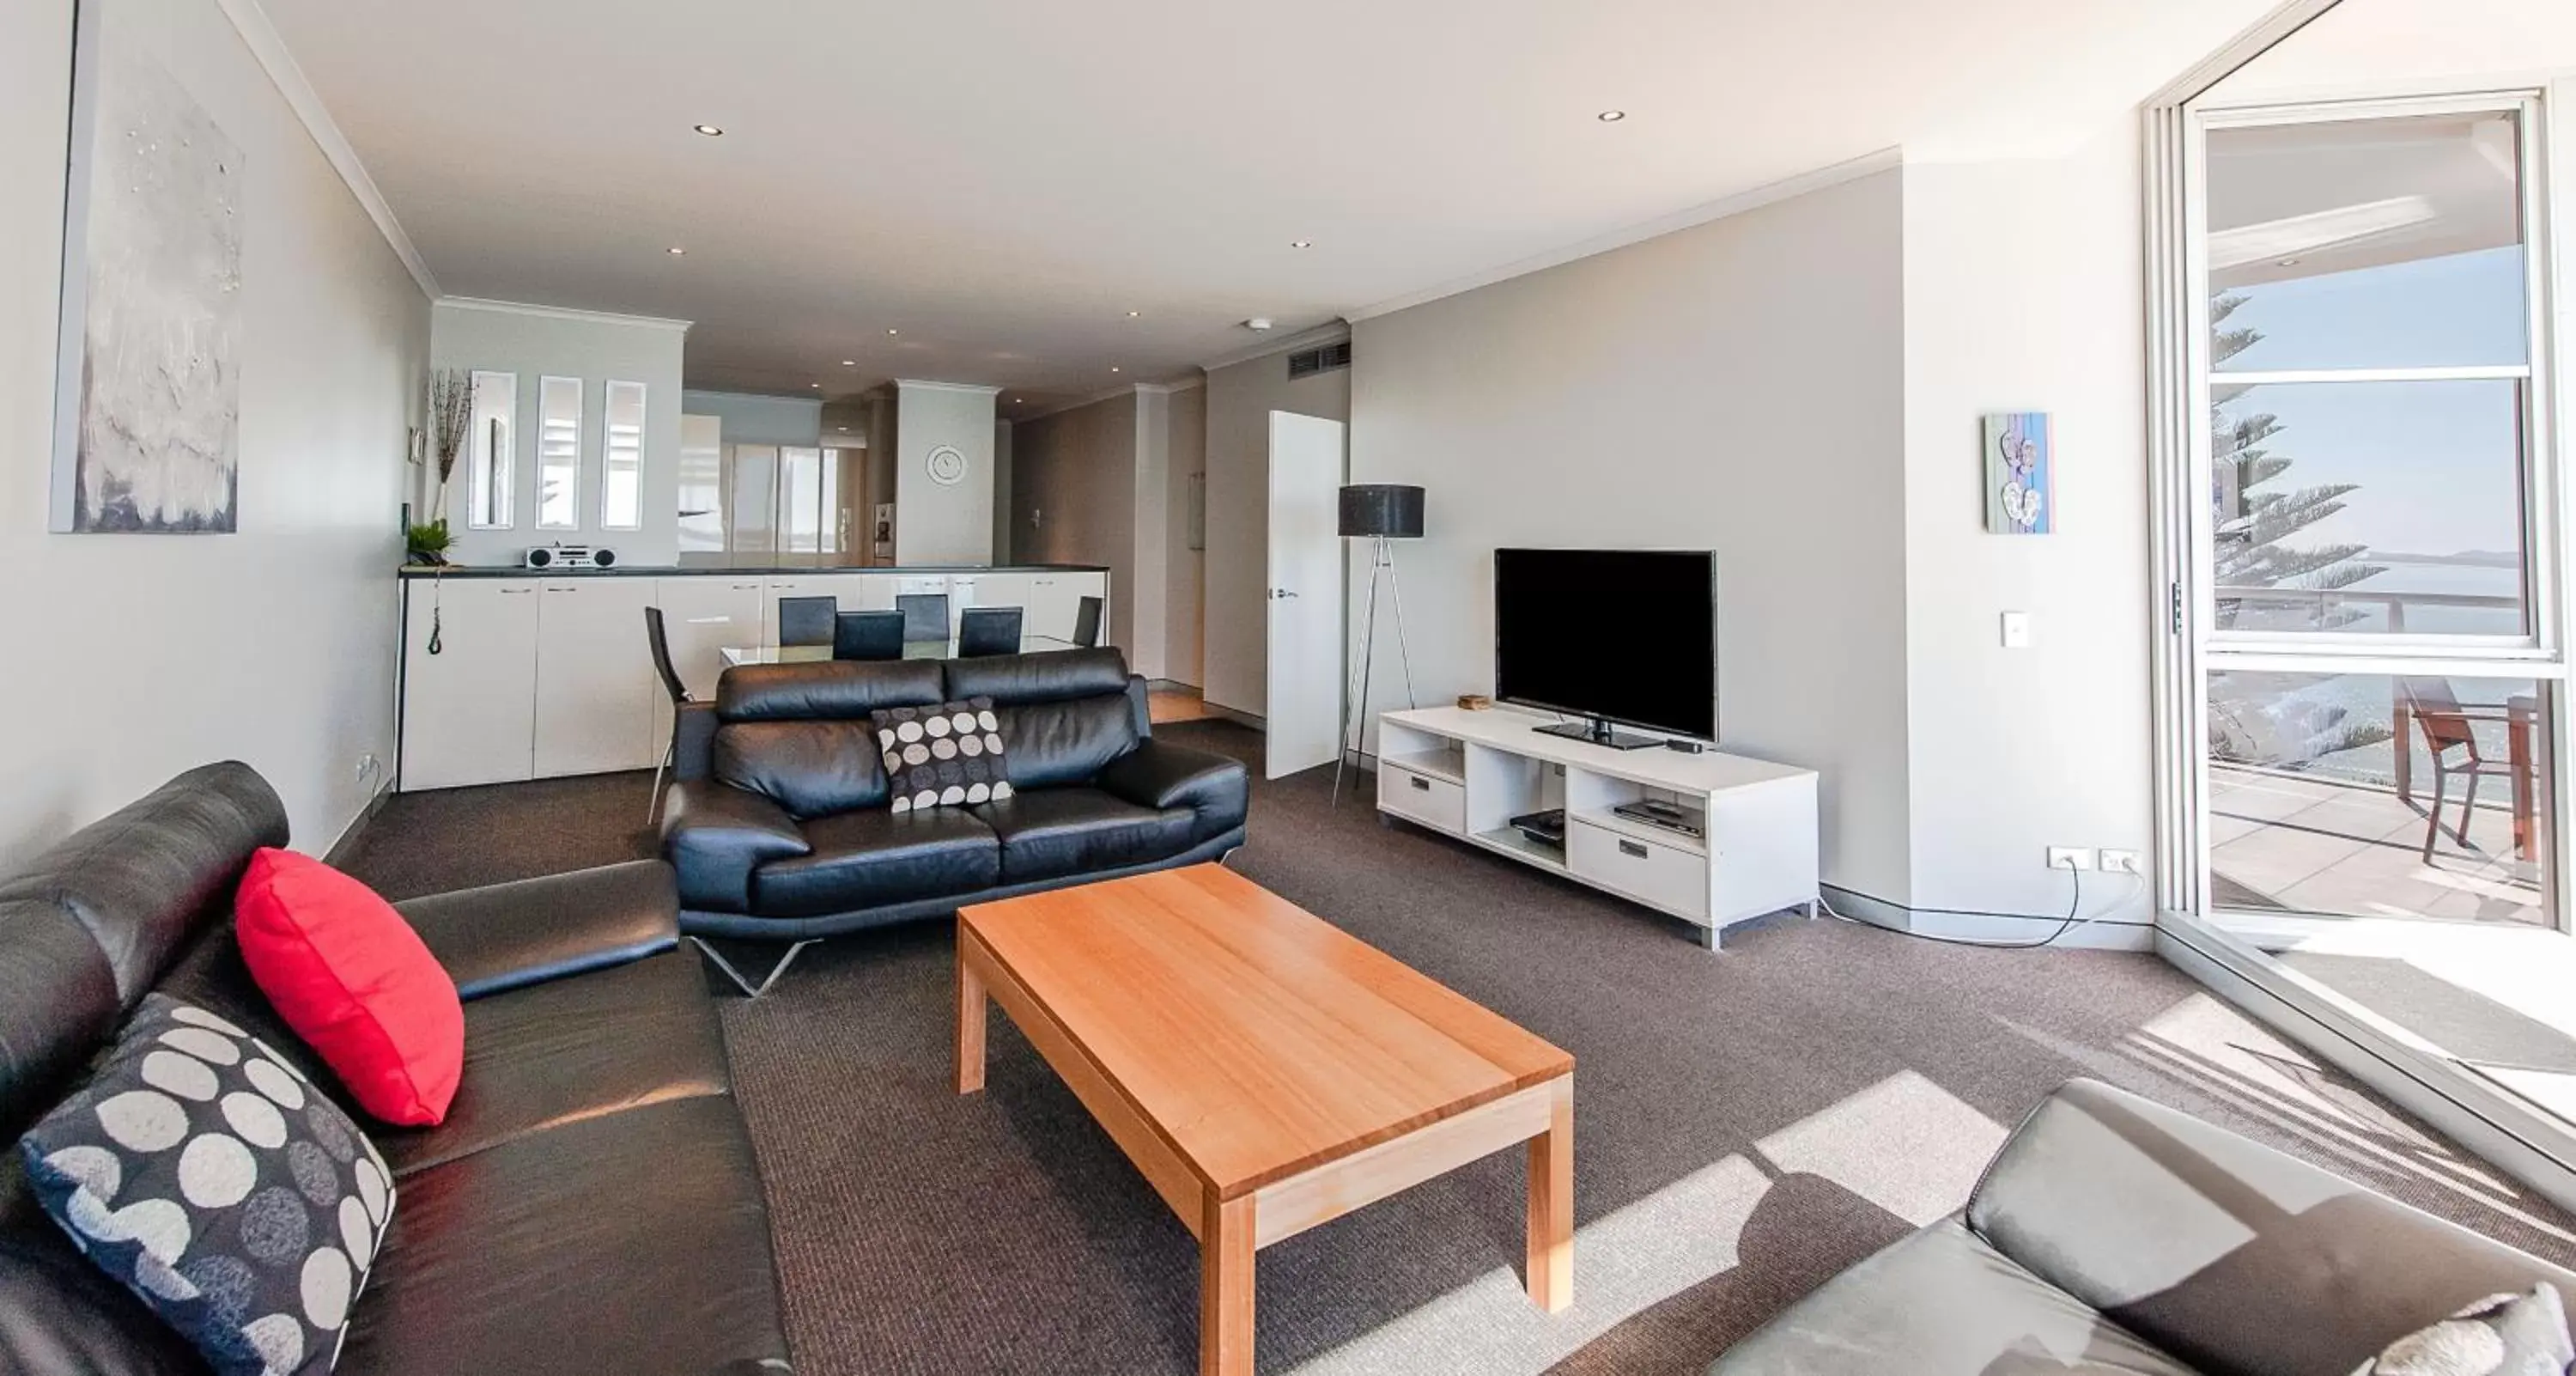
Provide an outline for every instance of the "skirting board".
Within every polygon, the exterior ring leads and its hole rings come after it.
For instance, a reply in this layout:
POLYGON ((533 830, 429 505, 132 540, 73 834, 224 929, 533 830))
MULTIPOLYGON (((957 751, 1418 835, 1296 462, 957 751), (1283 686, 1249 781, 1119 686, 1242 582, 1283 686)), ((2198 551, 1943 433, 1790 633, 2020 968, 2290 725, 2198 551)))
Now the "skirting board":
MULTIPOLYGON (((1920 936, 1992 943, 2035 942, 2046 938, 2060 926, 2061 918, 1911 908, 1827 884, 1822 887, 1825 901, 1836 912, 1855 921, 1920 936)), ((2102 919, 2077 925, 2052 944, 2054 949, 2150 951, 2156 946, 2153 923, 2121 919, 2102 919)))

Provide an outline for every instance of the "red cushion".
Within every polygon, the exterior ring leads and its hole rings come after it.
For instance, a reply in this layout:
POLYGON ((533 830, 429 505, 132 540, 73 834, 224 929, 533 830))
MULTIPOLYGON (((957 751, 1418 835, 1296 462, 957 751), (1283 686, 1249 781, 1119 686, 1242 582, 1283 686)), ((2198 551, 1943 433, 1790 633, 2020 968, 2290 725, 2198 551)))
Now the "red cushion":
POLYGON ((308 856, 264 847, 253 856, 236 895, 236 937, 250 972, 284 1020, 323 1058, 363 1109, 378 1120, 397 1125, 430 1125, 443 1121, 460 1080, 463 1054, 463 1017, 456 985, 403 918, 366 885, 308 856))

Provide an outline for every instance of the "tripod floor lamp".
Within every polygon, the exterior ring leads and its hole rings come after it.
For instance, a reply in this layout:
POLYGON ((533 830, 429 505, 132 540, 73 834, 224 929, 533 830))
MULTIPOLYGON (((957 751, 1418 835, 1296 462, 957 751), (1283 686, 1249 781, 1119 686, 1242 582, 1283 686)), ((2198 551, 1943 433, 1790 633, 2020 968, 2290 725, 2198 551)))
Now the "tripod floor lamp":
POLYGON ((1375 629, 1380 587, 1383 583, 1393 605, 1400 660, 1405 679, 1408 706, 1416 706, 1401 604, 1391 541, 1423 537, 1425 488, 1399 484, 1354 484, 1339 488, 1338 532, 1343 538, 1371 540, 1369 598, 1362 625, 1356 694, 1346 693, 1338 742, 1332 803, 1337 806, 1344 767, 1361 745, 1365 732, 1376 638, 1375 629))

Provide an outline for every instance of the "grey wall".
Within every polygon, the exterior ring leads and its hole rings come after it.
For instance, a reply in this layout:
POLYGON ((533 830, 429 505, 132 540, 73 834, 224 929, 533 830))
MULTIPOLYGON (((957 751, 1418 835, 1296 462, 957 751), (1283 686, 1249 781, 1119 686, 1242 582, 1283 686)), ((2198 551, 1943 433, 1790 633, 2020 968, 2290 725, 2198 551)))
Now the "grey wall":
POLYGON ((283 794, 299 848, 325 851, 360 812, 384 775, 361 775, 361 760, 392 758, 398 513, 411 479, 404 455, 428 361, 429 304, 213 0, 130 0, 160 62, 244 151, 245 171, 239 533, 217 537, 55 535, 46 533, 73 6, 69 0, 16 0, 0 8, 0 175, 0 440, 0 584, 9 588, 14 672, 0 674, 0 718, 16 724, 0 747, 0 864, 6 866, 196 764, 230 757, 249 761, 283 794))
MULTIPOLYGON (((1821 770, 1826 879, 1902 902, 1908 890, 1902 181, 1894 170, 1356 325, 1351 389, 1352 481, 1417 483, 1427 487, 1427 538, 1398 548, 1416 680, 1426 702, 1492 688, 1492 550, 1506 544, 1715 550, 1721 598, 1720 729, 1726 748, 1821 770)), ((1247 596, 1234 553, 1221 564, 1210 532, 1210 683, 1218 680, 1225 600, 1247 596)), ((1211 479, 1221 456, 1215 414, 1229 397, 1211 381, 1211 479)), ((1401 704, 1401 678, 1381 673, 1375 710, 1401 704)), ((1390 623, 1377 650, 1383 666, 1397 653, 1390 623)))
POLYGON ((1111 569, 1111 594, 1106 612, 1105 639, 1137 656, 1133 637, 1138 429, 1137 397, 1124 394, 1014 425, 1014 477, 1011 496, 1014 560, 1027 563, 1062 562, 1100 564, 1111 569))
POLYGON ((683 393, 683 408, 687 414, 718 416, 724 427, 724 442, 811 447, 821 444, 823 403, 817 398, 796 398, 690 389, 683 393))
POLYGON ((1352 419, 1353 371, 1339 370, 1290 381, 1284 351, 1208 371, 1206 387, 1207 548, 1204 561, 1203 684, 1206 701, 1257 717, 1266 714, 1268 441, 1270 413, 1276 409, 1340 421, 1352 419))
MULTIPOLYGON (((1909 166, 1905 169, 1906 551, 1912 901, 1916 907, 2033 915, 2065 913, 2070 881, 2043 865, 2050 844, 2147 850, 2152 838, 2152 710, 2148 643, 2157 602, 2150 592, 2144 402, 2141 180, 2136 129, 2123 120, 2064 161, 1909 166), (2014 410, 2048 410, 2054 420, 2057 532, 2046 537, 2000 537, 1983 532, 1981 415, 2014 410), (1998 617, 2007 609, 2032 615, 2031 648, 2001 649, 1998 617)), ((2145 924, 2149 907, 2133 881, 2107 877, 2086 889, 2088 912, 2122 898, 2120 917, 2145 924)))
POLYGON ((1013 423, 1000 419, 994 426, 994 486, 992 556, 997 565, 1014 562, 1014 533, 1010 527, 1013 510, 1012 492, 1015 479, 1015 439, 1013 423))
POLYGON ((1206 447, 1206 388, 1188 387, 1170 394, 1165 508, 1166 536, 1166 619, 1162 677, 1195 686, 1204 684, 1202 645, 1205 598, 1205 552, 1188 548, 1189 481, 1204 476, 1206 447))
POLYGON ((530 545, 553 543, 606 545, 627 562, 640 566, 677 564, 676 509, 685 330, 676 324, 449 299, 438 302, 433 311, 431 352, 433 367, 508 372, 517 375, 513 527, 478 531, 467 526, 466 459, 461 455, 445 503, 455 541, 453 557, 466 564, 517 564, 530 545), (545 375, 581 379, 583 388, 577 530, 536 529, 538 476, 536 458, 541 382, 545 375), (647 390, 641 529, 613 532, 600 528, 604 389, 607 380, 641 382, 647 390))
POLYGON ((898 563, 988 565, 993 562, 995 390, 944 383, 897 382, 894 451, 898 513, 896 533, 898 563), (966 478, 953 486, 936 483, 928 476, 927 455, 941 445, 954 446, 968 461, 966 478))

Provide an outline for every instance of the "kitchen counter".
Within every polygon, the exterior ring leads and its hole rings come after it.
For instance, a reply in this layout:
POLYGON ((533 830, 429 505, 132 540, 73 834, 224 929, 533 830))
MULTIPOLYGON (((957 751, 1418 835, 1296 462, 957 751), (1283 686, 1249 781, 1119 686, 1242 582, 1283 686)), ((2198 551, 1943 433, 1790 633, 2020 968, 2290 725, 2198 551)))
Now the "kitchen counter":
POLYGON ((620 564, 607 569, 533 569, 520 566, 401 566, 398 573, 406 578, 438 575, 449 579, 527 577, 562 578, 597 577, 799 577, 829 575, 961 575, 1061 572, 1108 572, 1107 566, 1072 564, 854 566, 745 566, 735 567, 634 565, 620 564))

